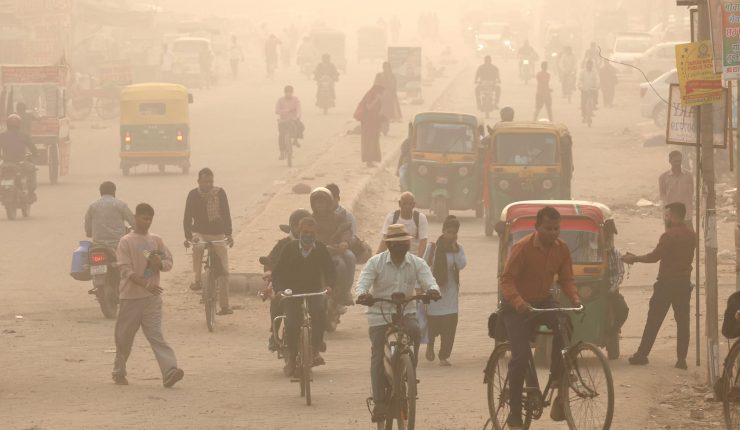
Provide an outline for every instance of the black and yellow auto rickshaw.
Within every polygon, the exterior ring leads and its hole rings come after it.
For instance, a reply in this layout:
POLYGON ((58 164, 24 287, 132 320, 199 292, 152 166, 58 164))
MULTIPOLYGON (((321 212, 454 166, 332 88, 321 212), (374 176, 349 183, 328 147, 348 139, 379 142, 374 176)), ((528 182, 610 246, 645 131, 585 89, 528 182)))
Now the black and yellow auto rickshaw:
POLYGON ((485 230, 486 236, 492 236, 494 229, 494 225, 504 207, 511 203, 524 200, 541 200, 558 199, 567 200, 571 198, 571 183, 573 171, 572 138, 567 128, 563 124, 536 122, 501 122, 489 129, 490 135, 485 161, 483 184, 483 199, 486 215, 485 230))
POLYGON ((482 167, 479 154, 480 136, 477 119, 474 115, 452 113, 429 112, 416 115, 411 126, 411 161, 407 172, 409 190, 415 195, 417 207, 431 210, 438 218, 443 219, 448 215, 450 210, 476 210, 476 216, 482 216, 481 185, 482 167))
POLYGON ((167 165, 173 165, 179 167, 185 175, 190 171, 190 144, 189 105, 192 101, 192 97, 184 86, 170 83, 146 83, 127 86, 121 92, 120 137, 121 141, 120 156, 120 166, 124 175, 128 175, 133 167, 141 165, 157 165, 160 172, 164 172, 167 165))
MULTIPOLYGON (((574 329, 573 342, 584 341, 606 348, 609 358, 613 359, 619 357, 619 331, 626 318, 626 306, 618 291, 618 285, 613 285, 609 263, 609 253, 614 251, 614 236, 617 231, 611 211, 607 206, 596 202, 565 200, 534 200, 512 203, 504 208, 499 221, 495 226, 499 239, 499 252, 498 271, 500 279, 512 245, 534 231, 537 212, 545 206, 554 207, 561 215, 560 239, 566 242, 570 250, 578 292, 584 306, 584 313, 572 317, 574 329)), ((536 355, 549 361, 548 343, 552 338, 540 336, 537 345, 539 350, 536 355)), ((553 287, 553 296, 565 306, 570 305, 568 298, 558 288, 553 287)))

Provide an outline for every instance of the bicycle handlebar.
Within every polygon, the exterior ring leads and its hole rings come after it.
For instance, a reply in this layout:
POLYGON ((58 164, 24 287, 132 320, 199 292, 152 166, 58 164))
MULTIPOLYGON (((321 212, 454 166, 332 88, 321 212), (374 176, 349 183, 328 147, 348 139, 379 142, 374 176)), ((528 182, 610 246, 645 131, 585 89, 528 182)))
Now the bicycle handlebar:
POLYGON ((226 239, 222 239, 220 240, 208 241, 202 240, 196 241, 198 242, 190 241, 190 242, 193 247, 198 246, 204 246, 208 244, 221 244, 221 243, 225 244, 229 241, 226 239))
POLYGON ((328 293, 328 290, 323 290, 322 292, 316 293, 293 294, 292 295, 292 290, 288 289, 285 290, 281 292, 280 293, 281 299, 301 298, 325 295, 328 293))
POLYGON ((358 303, 367 306, 371 306, 379 302, 383 302, 393 304, 395 305, 406 304, 412 301, 419 300, 426 300, 432 298, 427 294, 419 294, 421 295, 416 295, 406 298, 398 300, 381 298, 373 298, 364 303, 358 303))
POLYGON ((531 312, 538 313, 561 312, 579 312, 584 310, 584 306, 582 304, 578 307, 574 307, 568 308, 567 307, 557 308, 542 309, 536 308, 530 306, 529 308, 531 312))

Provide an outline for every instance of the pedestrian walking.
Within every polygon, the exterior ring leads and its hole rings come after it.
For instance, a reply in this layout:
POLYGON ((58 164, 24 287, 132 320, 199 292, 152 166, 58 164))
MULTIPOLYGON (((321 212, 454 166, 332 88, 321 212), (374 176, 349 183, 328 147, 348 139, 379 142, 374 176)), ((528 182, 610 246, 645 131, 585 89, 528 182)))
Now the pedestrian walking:
POLYGON ((607 107, 612 107, 615 93, 615 90, 618 83, 617 70, 609 61, 605 61, 599 72, 601 89, 603 97, 604 105, 607 107))
POLYGON ((383 62, 383 71, 377 74, 375 80, 376 84, 381 85, 384 89, 382 96, 382 101, 381 114, 383 117, 382 131, 385 136, 389 132, 389 122, 400 122, 402 118, 402 114, 397 93, 397 80, 389 62, 383 62))
POLYGON ((134 231, 121 238, 117 250, 117 260, 121 278, 119 290, 120 305, 115 328, 115 336, 116 352, 112 376, 116 385, 128 385, 126 366, 136 334, 140 327, 150 344, 161 370, 164 387, 169 388, 183 378, 185 372, 178 368, 174 351, 166 342, 162 333, 162 303, 161 294, 163 290, 160 285, 160 272, 172 270, 173 262, 172 255, 160 236, 148 233, 154 216, 154 209, 145 202, 136 206, 134 231))
POLYGON ((551 76, 548 70, 548 62, 541 62, 541 71, 537 73, 536 77, 537 85, 535 103, 535 107, 534 120, 537 121, 540 110, 545 106, 549 121, 553 121, 551 89, 549 85, 551 76))
POLYGON ((666 229, 653 251, 640 257, 627 252, 622 259, 626 264, 660 262, 657 280, 654 286, 642 339, 637 351, 628 361, 633 365, 648 365, 648 357, 669 308, 673 308, 677 329, 677 359, 675 367, 684 370, 688 368, 686 360, 689 346, 690 330, 690 303, 693 286, 691 280, 692 265, 696 242, 694 233, 684 223, 686 208, 683 203, 676 202, 665 205, 664 220, 666 229))
POLYGON ((239 66, 245 59, 243 50, 240 44, 239 44, 235 35, 233 35, 231 45, 229 49, 229 56, 232 75, 232 79, 237 79, 239 74, 239 66))
POLYGON ((684 221, 687 227, 693 231, 693 222, 692 215, 694 212, 694 184, 692 174, 682 168, 683 155, 680 151, 674 150, 669 153, 669 162, 672 168, 659 176, 659 190, 661 202, 665 205, 676 202, 682 203, 686 209, 686 215, 684 221))
POLYGON ((361 160, 369 167, 374 167, 376 163, 381 162, 380 135, 383 121, 382 110, 382 95, 384 91, 384 87, 376 82, 365 95, 357 107, 354 116, 356 120, 360 121, 361 127, 361 160))
MULTIPOLYGON (((190 191, 187 197, 185 208, 183 223, 185 238, 185 247, 202 242, 218 242, 213 247, 217 260, 221 264, 223 275, 216 280, 219 293, 220 310, 216 315, 228 315, 233 313, 229 305, 228 284, 229 269, 227 245, 233 247, 232 228, 232 223, 227 195, 222 188, 214 186, 214 175, 212 170, 204 167, 198 174, 198 187, 190 191)), ((201 282, 204 246, 194 246, 192 256, 194 281, 190 288, 194 291, 202 290, 201 282)))
POLYGON ((467 263, 464 249, 458 242, 458 234, 460 227, 460 222, 454 215, 450 215, 444 220, 442 228, 442 234, 435 243, 431 243, 427 248, 427 255, 425 259, 429 262, 434 277, 440 289, 441 297, 439 301, 428 304, 426 310, 428 334, 428 341, 425 355, 428 361, 435 361, 435 338, 440 337, 440 346, 438 354, 440 366, 451 366, 448 360, 451 354, 455 338, 458 321, 458 300, 460 285, 460 271, 464 269, 467 263))

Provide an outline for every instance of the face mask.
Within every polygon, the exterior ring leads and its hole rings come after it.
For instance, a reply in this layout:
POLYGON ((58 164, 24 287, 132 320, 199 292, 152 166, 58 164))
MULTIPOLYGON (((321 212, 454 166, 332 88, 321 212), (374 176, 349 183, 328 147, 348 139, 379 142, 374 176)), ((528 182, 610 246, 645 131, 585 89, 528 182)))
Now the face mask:
POLYGON ((314 245, 316 239, 314 235, 301 235, 300 240, 303 246, 310 247, 314 245))
POLYGON ((392 257, 397 258, 403 258, 410 249, 410 244, 406 243, 398 243, 392 244, 387 246, 392 257))

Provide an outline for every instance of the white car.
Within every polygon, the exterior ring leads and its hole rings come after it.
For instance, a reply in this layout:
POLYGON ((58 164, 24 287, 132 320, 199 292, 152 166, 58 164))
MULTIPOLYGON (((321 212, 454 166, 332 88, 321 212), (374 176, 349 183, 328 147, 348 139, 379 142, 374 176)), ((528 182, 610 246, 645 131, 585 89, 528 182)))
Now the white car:
POLYGON ((673 69, 661 75, 649 83, 640 83, 641 105, 641 113, 643 117, 651 118, 657 127, 665 130, 667 121, 667 113, 670 84, 678 84, 677 69, 673 69))
MULTIPOLYGON (((634 65, 636 59, 653 45, 651 36, 647 33, 621 33, 616 35, 615 41, 613 46, 611 60, 628 65, 634 65)), ((633 74, 634 69, 627 67, 622 67, 616 66, 619 72, 625 74, 633 74)))
POLYGON ((659 43, 651 47, 635 60, 635 66, 641 69, 645 74, 649 80, 653 80, 665 72, 676 67, 675 54, 675 48, 676 44, 687 43, 682 41, 675 41, 673 42, 665 42, 659 43))

